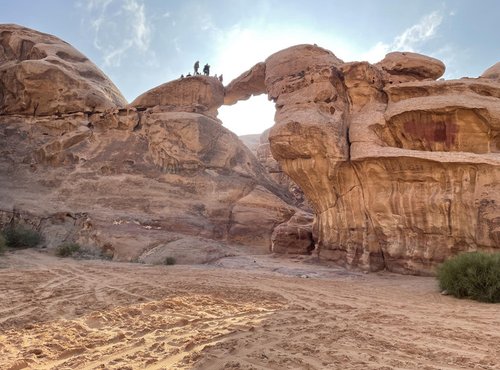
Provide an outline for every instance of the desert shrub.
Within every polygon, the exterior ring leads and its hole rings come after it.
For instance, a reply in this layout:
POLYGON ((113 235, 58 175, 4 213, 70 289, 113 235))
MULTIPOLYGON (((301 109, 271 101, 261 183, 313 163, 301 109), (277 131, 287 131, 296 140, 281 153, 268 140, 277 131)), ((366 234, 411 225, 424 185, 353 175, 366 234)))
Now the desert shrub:
MULTIPOLYGON (((98 259, 105 260, 112 260, 112 256, 103 253, 103 251, 98 248, 95 248, 87 246, 83 246, 79 244, 75 243, 78 247, 78 249, 74 251, 67 255, 62 256, 60 257, 65 257, 70 256, 77 259, 94 260, 98 259)), ((56 250, 56 255, 59 256, 58 252, 59 246, 56 250)))
POLYGON ((76 243, 63 243, 56 248, 56 255, 60 257, 68 257, 80 251, 81 249, 80 245, 76 243))
POLYGON ((0 236, 0 255, 4 253, 6 249, 6 243, 5 239, 1 233, 0 236))
POLYGON ((175 265, 176 263, 176 259, 173 257, 166 257, 164 263, 166 265, 175 265))
POLYGON ((29 248, 34 247, 39 244, 42 240, 41 234, 34 230, 28 229, 22 226, 13 226, 5 228, 2 232, 6 242, 6 246, 12 248, 29 248))
POLYGON ((449 294, 459 298, 469 298, 483 302, 500 302, 500 253, 495 253, 491 254, 480 252, 473 252, 460 254, 448 260, 441 265, 438 270, 438 275, 439 285, 441 289, 446 290, 449 294))

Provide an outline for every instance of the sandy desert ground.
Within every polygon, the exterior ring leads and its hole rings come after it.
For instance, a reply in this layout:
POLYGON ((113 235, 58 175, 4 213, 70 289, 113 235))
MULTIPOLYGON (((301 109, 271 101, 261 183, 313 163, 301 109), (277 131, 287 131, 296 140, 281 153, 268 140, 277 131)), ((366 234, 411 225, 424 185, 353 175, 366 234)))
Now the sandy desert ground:
POLYGON ((379 274, 365 274, 314 265, 300 259, 274 258, 270 256, 243 256, 227 258, 212 265, 196 266, 152 266, 101 261, 62 259, 38 252, 26 250, 0 257, 0 369, 348 369, 500 369, 500 306, 456 299, 440 295, 434 278, 379 274))

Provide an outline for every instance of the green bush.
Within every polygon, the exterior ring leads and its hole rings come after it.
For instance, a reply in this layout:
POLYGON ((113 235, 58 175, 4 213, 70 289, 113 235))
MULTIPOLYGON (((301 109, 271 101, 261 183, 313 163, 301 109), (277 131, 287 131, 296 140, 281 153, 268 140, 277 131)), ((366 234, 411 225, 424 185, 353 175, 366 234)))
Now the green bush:
POLYGON ((489 302, 493 303, 500 302, 500 253, 495 253, 491 254, 480 252, 474 252, 460 254, 443 263, 438 270, 438 275, 439 285, 441 289, 458 298, 469 298, 483 302, 489 302))
POLYGON ((176 259, 173 257, 166 257, 164 263, 166 265, 175 265, 176 263, 176 259))
POLYGON ((0 255, 4 253, 6 249, 6 243, 5 239, 1 233, 0 236, 0 255))
POLYGON ((6 246, 12 248, 29 248, 34 247, 39 244, 42 240, 41 234, 34 230, 28 229, 22 226, 16 226, 14 227, 8 227, 3 230, 3 235, 5 239, 6 246))
POLYGON ((56 248, 56 255, 60 257, 68 257, 80 251, 81 249, 80 245, 76 243, 63 243, 56 248))

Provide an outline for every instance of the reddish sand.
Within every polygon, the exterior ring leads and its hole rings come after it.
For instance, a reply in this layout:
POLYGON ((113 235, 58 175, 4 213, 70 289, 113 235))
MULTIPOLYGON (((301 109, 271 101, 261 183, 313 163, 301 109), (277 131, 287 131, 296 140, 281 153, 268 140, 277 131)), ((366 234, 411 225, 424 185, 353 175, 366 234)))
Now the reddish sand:
POLYGON ((194 266, 151 266, 100 261, 82 261, 52 257, 36 251, 21 251, 0 258, 0 369, 355 369, 500 369, 500 305, 484 304, 440 295, 434 279, 390 274, 362 274, 310 264, 299 259, 293 260, 268 256, 243 256, 224 259, 214 265, 194 266))

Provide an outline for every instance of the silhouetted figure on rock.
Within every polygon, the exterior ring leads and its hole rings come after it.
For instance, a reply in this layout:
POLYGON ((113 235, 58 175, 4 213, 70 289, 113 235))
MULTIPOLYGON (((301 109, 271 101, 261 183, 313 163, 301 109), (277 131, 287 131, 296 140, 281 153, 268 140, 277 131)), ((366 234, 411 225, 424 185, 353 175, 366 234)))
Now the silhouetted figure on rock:
POLYGON ((199 61, 196 61, 194 65, 194 75, 199 75, 198 68, 199 70, 199 61))
POLYGON ((221 74, 218 78, 221 83, 223 82, 223 75, 221 74))
POLYGON ((208 63, 204 65, 203 71, 204 75, 209 76, 210 69, 210 65, 209 67, 208 63))

